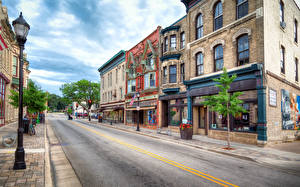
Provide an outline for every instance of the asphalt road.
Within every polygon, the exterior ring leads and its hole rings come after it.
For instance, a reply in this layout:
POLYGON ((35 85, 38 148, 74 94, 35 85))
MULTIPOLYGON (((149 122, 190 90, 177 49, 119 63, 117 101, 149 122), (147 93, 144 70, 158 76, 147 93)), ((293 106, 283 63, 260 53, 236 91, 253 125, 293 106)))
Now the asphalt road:
POLYGON ((274 168, 266 167, 257 163, 210 152, 160 140, 140 135, 101 126, 97 128, 78 121, 68 121, 64 115, 50 115, 48 118, 56 135, 60 142, 79 179, 83 186, 118 186, 122 187, 133 186, 176 186, 180 187, 191 186, 260 186, 264 187, 269 186, 299 186, 300 182, 300 177, 274 168))

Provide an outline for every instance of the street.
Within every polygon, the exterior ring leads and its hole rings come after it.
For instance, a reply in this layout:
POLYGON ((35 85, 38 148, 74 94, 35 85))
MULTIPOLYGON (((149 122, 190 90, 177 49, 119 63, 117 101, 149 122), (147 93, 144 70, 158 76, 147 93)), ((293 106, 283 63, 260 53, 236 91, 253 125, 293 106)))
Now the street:
POLYGON ((190 186, 295 186, 299 185, 300 177, 280 170, 264 166, 251 161, 244 160, 199 149, 189 147, 156 139, 149 137, 105 127, 99 125, 95 127, 83 122, 75 120, 69 122, 66 116, 59 114, 51 114, 47 117, 67 157, 74 169, 80 181, 83 186, 190 186))

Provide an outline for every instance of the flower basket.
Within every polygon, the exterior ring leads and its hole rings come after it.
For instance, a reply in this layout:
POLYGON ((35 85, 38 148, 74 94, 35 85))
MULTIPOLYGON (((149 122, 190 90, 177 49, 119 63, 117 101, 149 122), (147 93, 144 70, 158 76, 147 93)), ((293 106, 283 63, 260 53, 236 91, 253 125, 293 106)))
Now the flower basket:
POLYGON ((181 124, 180 127, 180 133, 181 139, 189 140, 192 139, 193 132, 192 125, 190 124, 181 124))

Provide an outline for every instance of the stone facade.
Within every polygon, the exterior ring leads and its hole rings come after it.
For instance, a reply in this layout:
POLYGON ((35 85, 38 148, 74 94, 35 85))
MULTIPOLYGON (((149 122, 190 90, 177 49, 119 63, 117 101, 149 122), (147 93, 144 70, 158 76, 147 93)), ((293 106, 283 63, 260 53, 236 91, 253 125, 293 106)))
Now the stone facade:
POLYGON ((124 107, 126 83, 125 78, 125 62, 126 52, 122 50, 113 57, 98 69, 100 73, 101 82, 100 91, 101 100, 100 101, 100 109, 103 114, 103 120, 106 121, 120 122, 124 123, 124 107))
MULTIPOLYGON (((17 89, 19 84, 19 48, 15 39, 14 38, 14 33, 12 27, 9 23, 7 12, 7 8, 3 6, 0 0, 0 24, 1 28, 0 32, 2 37, 8 48, 7 48, 0 52, 0 77, 2 81, 2 88, 4 88, 3 92, 1 91, 2 98, 1 98, 1 103, 0 108, 1 106, 0 126, 16 121, 18 118, 18 110, 11 105, 9 103, 10 89, 17 89), (12 63, 16 62, 15 67, 12 63)), ((24 87, 26 87, 30 72, 29 67, 29 63, 26 58, 26 53, 24 56, 23 74, 23 78, 24 82, 23 83, 24 87)))

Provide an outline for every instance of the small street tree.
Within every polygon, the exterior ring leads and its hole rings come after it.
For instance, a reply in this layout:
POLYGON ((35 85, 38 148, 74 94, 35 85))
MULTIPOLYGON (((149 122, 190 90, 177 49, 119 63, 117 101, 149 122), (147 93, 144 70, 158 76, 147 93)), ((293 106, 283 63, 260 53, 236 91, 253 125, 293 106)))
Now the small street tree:
POLYGON ((90 121, 90 110, 92 105, 98 103, 100 99, 99 93, 100 89, 100 84, 98 83, 94 83, 84 79, 77 82, 69 83, 63 85, 60 89, 62 91, 63 97, 67 100, 72 102, 76 102, 81 106, 88 112, 89 119, 90 121))
POLYGON ((210 109, 211 110, 217 112, 222 115, 226 117, 227 125, 227 149, 230 149, 230 124, 229 117, 230 115, 235 116, 240 113, 242 112, 246 112, 244 108, 240 105, 244 102, 241 100, 237 98, 244 93, 240 92, 234 92, 233 94, 229 93, 230 86, 233 81, 237 78, 236 74, 230 77, 227 72, 226 67, 222 70, 224 71, 222 75, 221 75, 219 79, 212 79, 219 84, 215 84, 217 85, 215 86, 219 88, 219 92, 217 95, 205 96, 204 97, 205 101, 203 103, 204 105, 209 107, 210 109))
MULTIPOLYGON (((27 107, 27 112, 30 114, 41 112, 45 110, 46 108, 47 95, 46 92, 42 91, 40 87, 37 85, 31 80, 29 80, 28 83, 27 88, 24 88, 23 93, 23 106, 26 107, 27 107)), ((13 90, 9 90, 11 91, 10 100, 10 104, 11 104, 16 108, 20 107, 19 106, 19 95, 18 91, 13 90)))

